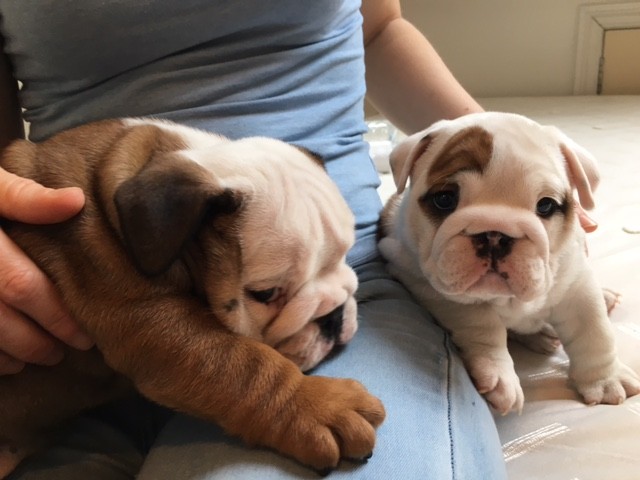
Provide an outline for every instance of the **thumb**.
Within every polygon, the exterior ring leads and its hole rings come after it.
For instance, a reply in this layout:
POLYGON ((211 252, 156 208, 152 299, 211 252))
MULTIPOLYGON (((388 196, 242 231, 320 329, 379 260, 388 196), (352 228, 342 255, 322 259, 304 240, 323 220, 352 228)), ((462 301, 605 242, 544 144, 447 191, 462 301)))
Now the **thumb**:
POLYGON ((56 223, 69 219, 80 211, 84 204, 84 195, 81 189, 76 187, 71 187, 59 189, 53 189, 45 187, 32 180, 20 177, 0 168, 0 217, 27 223, 40 224, 56 223))

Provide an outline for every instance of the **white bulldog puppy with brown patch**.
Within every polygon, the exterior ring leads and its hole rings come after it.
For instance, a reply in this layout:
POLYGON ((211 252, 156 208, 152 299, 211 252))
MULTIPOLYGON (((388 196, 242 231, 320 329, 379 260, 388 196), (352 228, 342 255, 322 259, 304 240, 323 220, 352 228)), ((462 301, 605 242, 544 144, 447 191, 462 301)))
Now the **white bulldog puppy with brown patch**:
POLYGON ((554 350, 554 330, 570 359, 569 377, 587 404, 618 404, 640 392, 640 378, 618 359, 604 295, 587 262, 584 233, 575 214, 574 190, 583 208, 594 208, 593 192, 599 180, 594 157, 555 128, 541 125, 520 115, 501 113, 477 113, 454 120, 440 122, 406 139, 391 154, 391 165, 398 193, 388 201, 381 222, 380 250, 389 263, 390 272, 400 279, 450 333, 478 390, 500 414, 522 409, 524 396, 507 347, 507 330, 526 335, 543 350, 554 350))
POLYGON ((80 215, 57 225, 30 225, 3 220, 2 228, 53 281, 76 320, 97 344, 88 353, 69 349, 63 362, 51 368, 28 364, 19 374, 0 376, 0 478, 5 478, 23 458, 45 444, 51 428, 81 411, 106 402, 134 388, 157 403, 216 423, 249 444, 267 446, 321 471, 335 468, 340 460, 369 458, 375 442, 375 430, 385 416, 382 403, 354 380, 302 375, 324 358, 334 346, 348 342, 357 330, 356 275, 346 262, 346 255, 354 240, 354 217, 318 159, 298 148, 273 139, 256 137, 235 140, 170 123, 146 119, 126 119, 93 123, 63 132, 39 144, 16 140, 0 157, 1 168, 53 188, 82 187, 87 201, 80 215))

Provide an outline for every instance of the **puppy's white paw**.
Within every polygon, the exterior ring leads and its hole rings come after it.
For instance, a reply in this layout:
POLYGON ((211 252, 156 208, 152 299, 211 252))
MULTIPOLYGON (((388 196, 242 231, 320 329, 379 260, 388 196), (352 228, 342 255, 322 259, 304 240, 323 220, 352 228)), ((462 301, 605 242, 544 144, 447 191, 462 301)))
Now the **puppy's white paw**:
POLYGON ((525 346, 534 352, 549 355, 553 354, 560 347, 561 343, 555 331, 551 325, 545 324, 539 332, 532 334, 520 334, 509 331, 509 337, 525 346))
POLYGON ((574 380, 577 389, 588 405, 605 404, 617 405, 622 403, 626 398, 640 393, 640 378, 635 372, 621 362, 617 362, 614 373, 611 375, 595 380, 583 382, 574 380))
POLYGON ((512 361, 504 359, 500 360, 484 357, 475 357, 468 361, 468 369, 477 389, 494 409, 502 415, 505 415, 511 411, 521 412, 524 401, 524 394, 521 387, 519 379, 513 367, 512 361))

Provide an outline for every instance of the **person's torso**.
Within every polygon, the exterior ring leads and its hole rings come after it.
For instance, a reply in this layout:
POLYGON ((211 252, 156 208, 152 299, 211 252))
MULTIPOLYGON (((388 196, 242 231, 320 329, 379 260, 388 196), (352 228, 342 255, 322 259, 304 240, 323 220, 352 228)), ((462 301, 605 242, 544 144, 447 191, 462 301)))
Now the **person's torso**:
POLYGON ((31 138, 36 142, 70 127, 99 119, 130 116, 157 116, 236 138, 257 135, 272 136, 304 147, 320 155, 356 215, 359 239, 365 242, 349 253, 352 264, 375 254, 375 223, 381 205, 375 189, 378 179, 361 136, 365 129, 362 104, 365 91, 361 20, 358 0, 284 1, 192 0, 144 0, 132 2, 127 0, 40 0, 34 1, 0 0, 0 27, 17 79, 24 83, 20 98, 31 127, 31 138))

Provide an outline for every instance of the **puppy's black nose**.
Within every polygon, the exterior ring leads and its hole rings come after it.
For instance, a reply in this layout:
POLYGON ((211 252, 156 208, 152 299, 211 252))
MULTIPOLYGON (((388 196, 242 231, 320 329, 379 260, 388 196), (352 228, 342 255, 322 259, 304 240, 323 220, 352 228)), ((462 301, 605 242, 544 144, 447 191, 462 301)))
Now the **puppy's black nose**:
POLYGON ((343 323, 344 306, 341 305, 328 314, 316 320, 316 322, 319 326, 321 334, 328 340, 333 341, 338 339, 342 331, 343 323))
POLYGON ((482 258, 489 257, 494 261, 502 259, 511 253, 512 247, 515 241, 515 239, 503 233, 496 231, 490 231, 472 235, 471 239, 476 250, 477 256, 482 258))

